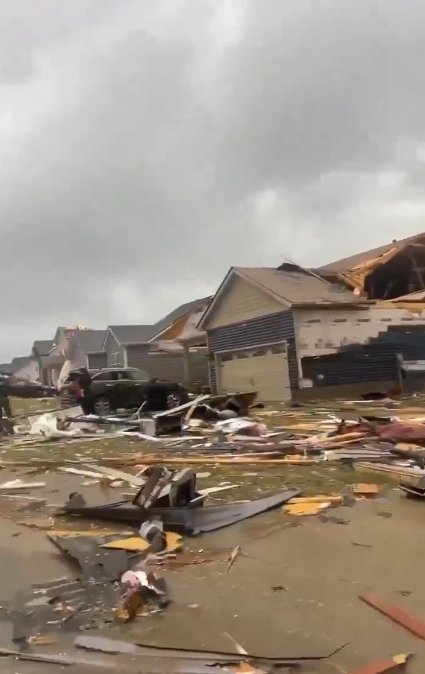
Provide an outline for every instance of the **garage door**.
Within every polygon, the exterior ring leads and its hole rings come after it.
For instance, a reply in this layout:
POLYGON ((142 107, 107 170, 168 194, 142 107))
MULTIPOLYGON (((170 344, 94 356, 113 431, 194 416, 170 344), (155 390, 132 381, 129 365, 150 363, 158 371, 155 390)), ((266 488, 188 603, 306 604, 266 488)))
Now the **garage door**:
POLYGON ((221 392, 230 392, 254 390, 258 392, 258 401, 270 402, 287 400, 291 397, 286 347, 285 343, 269 346, 223 354, 220 358, 221 392))

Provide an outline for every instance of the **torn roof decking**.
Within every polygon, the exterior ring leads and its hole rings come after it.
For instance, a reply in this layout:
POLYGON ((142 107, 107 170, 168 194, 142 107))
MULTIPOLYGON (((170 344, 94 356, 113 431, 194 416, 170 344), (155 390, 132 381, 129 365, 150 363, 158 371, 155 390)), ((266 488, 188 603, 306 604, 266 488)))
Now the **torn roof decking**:
POLYGON ((363 268, 373 262, 377 263, 385 261, 405 248, 410 244, 421 243, 421 239, 425 239, 425 233, 423 232, 418 234, 398 241, 394 241, 379 247, 324 265, 316 269, 317 273, 324 272, 350 272, 356 269, 363 268))
MULTIPOLYGON (((319 274, 329 279, 335 278, 343 282, 349 287, 358 291, 363 295, 371 293, 366 280, 380 267, 384 266, 394 258, 400 256, 400 261, 407 256, 411 261, 413 270, 417 269, 419 279, 424 286, 424 282, 417 268, 416 258, 413 254, 419 251, 425 255, 425 232, 399 241, 394 241, 384 246, 328 264, 315 270, 319 274)), ((407 294, 407 286, 404 291, 399 287, 400 294, 407 294)), ((376 277, 371 286, 375 287, 376 277)), ((395 276, 393 285, 397 285, 395 276)))

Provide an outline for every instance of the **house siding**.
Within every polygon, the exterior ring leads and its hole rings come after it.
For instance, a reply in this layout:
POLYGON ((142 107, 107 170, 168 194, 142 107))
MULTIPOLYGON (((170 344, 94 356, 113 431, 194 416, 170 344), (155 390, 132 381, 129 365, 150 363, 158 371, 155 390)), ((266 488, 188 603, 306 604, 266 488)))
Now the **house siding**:
POLYGON ((87 359, 88 357, 88 369, 99 369, 104 368, 108 366, 108 361, 107 352, 97 353, 88 354, 87 359))
POLYGON ((223 295, 217 302, 216 308, 212 308, 211 314, 207 318, 204 327, 208 332, 222 326, 239 324, 243 322, 262 317, 278 312, 282 312, 282 303, 274 299, 246 281, 235 275, 228 282, 228 287, 223 291, 223 295))
MULTIPOLYGON (((134 367, 146 372, 151 378, 166 379, 185 384, 185 380, 184 359, 182 353, 166 353, 150 352, 150 345, 133 345, 127 347, 127 367, 134 367)), ((204 385, 208 385, 209 379, 208 360, 205 354, 190 353, 192 368, 193 383, 200 383, 204 385)))
MULTIPOLYGON (((242 348, 248 348, 281 341, 287 341, 288 364, 291 392, 299 387, 299 375, 295 335, 294 319, 291 310, 286 310, 234 324, 222 326, 208 331, 208 344, 210 354, 216 354, 225 351, 229 351, 242 348)), ((210 359, 209 364, 211 387, 213 391, 217 392, 217 376, 214 359, 210 359)))
POLYGON ((312 382, 314 386, 350 385, 375 381, 392 382, 397 379, 397 354, 402 355, 408 370, 410 383, 416 382, 418 386, 423 387, 425 383, 425 312, 414 312, 401 307, 389 306, 384 303, 360 309, 332 309, 324 310, 316 309, 294 310, 294 317, 297 342, 303 378, 312 382))
POLYGON ((106 353, 107 361, 107 366, 111 367, 117 364, 115 361, 115 357, 114 354, 119 354, 120 361, 119 365, 124 366, 124 349, 115 338, 109 329, 108 329, 105 341, 105 345, 104 349, 106 353))
POLYGON ((142 344, 138 345, 130 345, 126 347, 127 354, 127 358, 126 367, 133 367, 145 371, 149 374, 148 367, 148 361, 150 349, 151 348, 149 344, 142 344))

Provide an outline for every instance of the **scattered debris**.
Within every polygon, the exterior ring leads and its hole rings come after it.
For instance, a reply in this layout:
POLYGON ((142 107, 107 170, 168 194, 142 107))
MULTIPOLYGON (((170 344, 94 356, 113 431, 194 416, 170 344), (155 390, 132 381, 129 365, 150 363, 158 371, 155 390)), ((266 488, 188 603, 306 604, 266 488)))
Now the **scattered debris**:
POLYGON ((379 493, 379 489, 378 485, 371 483, 357 483, 352 485, 353 493, 356 496, 366 497, 368 498, 377 496, 379 493))
POLYGON ((232 551, 228 565, 226 569, 226 574, 228 574, 235 561, 237 557, 241 552, 241 548, 238 544, 232 551))

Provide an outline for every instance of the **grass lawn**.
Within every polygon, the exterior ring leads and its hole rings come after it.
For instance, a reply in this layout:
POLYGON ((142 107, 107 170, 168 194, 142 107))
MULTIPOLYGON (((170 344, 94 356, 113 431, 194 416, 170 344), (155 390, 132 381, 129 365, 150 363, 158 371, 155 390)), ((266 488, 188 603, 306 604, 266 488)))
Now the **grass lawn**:
POLYGON ((25 416, 39 412, 42 413, 51 410, 59 408, 59 398, 40 398, 42 399, 32 398, 25 399, 23 398, 11 397, 10 401, 12 412, 15 417, 25 416))

